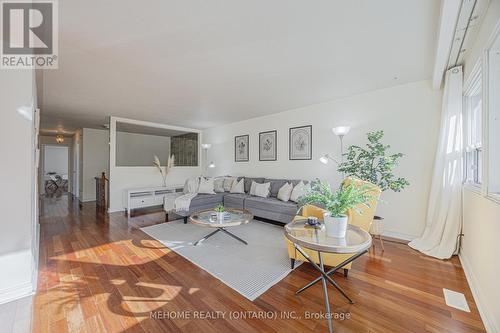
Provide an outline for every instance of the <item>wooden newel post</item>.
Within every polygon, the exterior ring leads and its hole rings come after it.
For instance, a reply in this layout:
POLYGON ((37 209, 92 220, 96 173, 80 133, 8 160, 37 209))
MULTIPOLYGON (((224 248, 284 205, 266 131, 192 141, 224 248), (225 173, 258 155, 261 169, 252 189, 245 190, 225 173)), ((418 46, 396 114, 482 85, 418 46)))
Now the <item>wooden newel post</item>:
POLYGON ((101 209, 105 209, 107 208, 106 199, 106 192, 107 194, 106 187, 106 183, 108 180, 106 176, 105 172, 102 172, 101 177, 95 177, 96 183, 96 203, 97 207, 101 209))

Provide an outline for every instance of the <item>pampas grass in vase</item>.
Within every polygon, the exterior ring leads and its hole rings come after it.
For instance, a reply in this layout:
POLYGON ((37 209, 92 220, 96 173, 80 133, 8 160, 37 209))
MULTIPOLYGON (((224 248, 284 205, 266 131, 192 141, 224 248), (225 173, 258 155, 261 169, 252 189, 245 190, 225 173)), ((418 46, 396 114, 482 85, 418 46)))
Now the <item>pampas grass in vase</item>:
POLYGON ((166 166, 165 171, 163 169, 160 162, 159 158, 155 154, 153 164, 159 171, 162 178, 163 183, 163 187, 166 187, 166 181, 168 174, 174 165, 175 161, 175 156, 171 154, 168 158, 166 166))

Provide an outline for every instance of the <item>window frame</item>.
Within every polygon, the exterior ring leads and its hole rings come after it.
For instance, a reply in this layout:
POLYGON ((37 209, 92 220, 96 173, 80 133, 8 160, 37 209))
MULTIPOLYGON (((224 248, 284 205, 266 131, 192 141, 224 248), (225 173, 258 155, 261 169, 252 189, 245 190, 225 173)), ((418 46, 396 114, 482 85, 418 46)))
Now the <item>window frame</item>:
POLYGON ((484 79, 482 61, 479 59, 471 72, 467 81, 464 86, 463 93, 463 107, 462 111, 463 123, 463 167, 464 171, 463 180, 463 185, 477 192, 482 192, 483 185, 485 184, 485 155, 484 151, 485 135, 484 127, 485 123, 485 108, 484 79), (470 149, 469 140, 470 135, 469 126, 470 109, 468 108, 469 104, 469 98, 479 89, 481 89, 481 141, 481 146, 470 149), (473 181, 468 180, 469 171, 468 166, 468 155, 472 150, 474 158, 474 163, 476 166, 480 164, 482 170, 476 169, 473 176, 473 181), (481 153, 481 163, 479 163, 479 156, 481 153), (479 175, 481 175, 481 179, 479 179, 479 175))
MULTIPOLYGON (((482 53, 472 70, 464 85, 463 94, 464 98, 463 110, 462 115, 465 116, 465 97, 471 87, 472 83, 476 77, 478 70, 481 74, 482 104, 482 163, 481 167, 482 175, 482 180, 481 184, 474 184, 470 182, 466 182, 466 175, 464 171, 463 187, 469 190, 477 193, 487 199, 500 205, 500 193, 491 192, 491 187, 490 180, 491 176, 490 171, 491 146, 490 137, 491 126, 490 117, 490 103, 491 105, 489 77, 490 73, 489 65, 490 61, 489 55, 495 44, 497 38, 500 38, 500 20, 498 20, 494 29, 482 50, 482 53)), ((463 121, 463 129, 464 133, 463 140, 463 146, 464 158, 463 160, 464 170, 466 170, 466 162, 465 157, 467 144, 466 131, 466 121, 463 121)))
POLYGON ((483 191, 483 195, 487 198, 495 202, 500 204, 500 193, 491 192, 490 179, 490 153, 491 149, 490 134, 490 108, 491 100, 489 95, 490 89, 490 76, 489 78, 490 70, 490 59, 489 55, 491 50, 492 50, 497 39, 500 38, 500 20, 498 20, 494 30, 484 48, 482 58, 484 64, 483 69, 484 73, 483 78, 483 100, 485 101, 484 105, 483 120, 483 146, 487 153, 482 155, 484 156, 483 163, 483 176, 484 182, 483 191))

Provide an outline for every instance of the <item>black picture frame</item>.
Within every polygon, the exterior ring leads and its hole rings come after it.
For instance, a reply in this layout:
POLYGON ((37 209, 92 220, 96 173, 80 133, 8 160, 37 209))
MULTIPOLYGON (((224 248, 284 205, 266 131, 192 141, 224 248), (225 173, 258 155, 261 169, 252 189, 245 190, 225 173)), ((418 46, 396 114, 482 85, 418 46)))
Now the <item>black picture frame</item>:
POLYGON ((273 130, 269 131, 261 132, 259 134, 259 161, 277 161, 277 130, 273 130), (273 151, 275 155, 269 158, 263 157, 262 145, 262 141, 263 137, 271 134, 272 136, 274 141, 272 143, 274 147, 273 151))
POLYGON ((247 134, 248 135, 243 135, 235 136, 234 143, 234 158, 235 162, 249 162, 249 135, 247 134), (238 149, 237 145, 240 143, 242 142, 247 145, 246 146, 246 153, 244 158, 238 157, 238 149))
POLYGON ((312 160, 312 135, 313 137, 312 125, 307 125, 303 126, 293 127, 289 128, 289 160, 312 160), (308 141, 304 142, 308 148, 307 154, 304 156, 297 156, 297 152, 293 151, 293 146, 294 144, 292 136, 296 135, 299 131, 306 132, 308 141))

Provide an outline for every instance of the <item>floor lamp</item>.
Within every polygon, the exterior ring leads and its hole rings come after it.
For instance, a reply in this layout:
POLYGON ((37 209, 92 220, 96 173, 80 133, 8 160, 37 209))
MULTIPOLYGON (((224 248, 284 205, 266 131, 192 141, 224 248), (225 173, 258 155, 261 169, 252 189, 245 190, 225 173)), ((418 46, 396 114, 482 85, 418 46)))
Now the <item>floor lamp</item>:
POLYGON ((208 151, 212 146, 212 144, 208 143, 204 143, 201 145, 203 150, 205 151, 203 164, 204 166, 204 171, 205 175, 208 169, 209 168, 215 168, 215 165, 213 161, 211 161, 207 166, 208 156, 208 151))
MULTIPOLYGON (((343 156, 344 152, 343 141, 343 137, 349 133, 351 127, 349 126, 340 126, 332 128, 332 132, 340 139, 341 151, 341 159, 340 163, 329 154, 326 154, 320 157, 319 161, 324 164, 327 164, 330 160, 336 163, 337 164, 343 163, 344 162, 344 158, 343 156)), ((342 172, 342 179, 344 179, 344 172, 342 172)))

